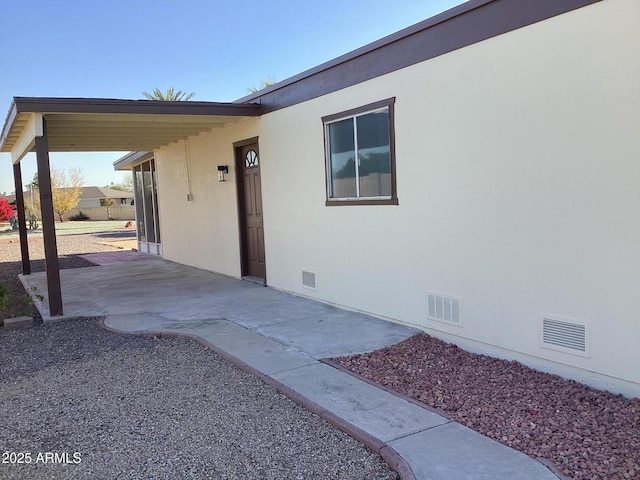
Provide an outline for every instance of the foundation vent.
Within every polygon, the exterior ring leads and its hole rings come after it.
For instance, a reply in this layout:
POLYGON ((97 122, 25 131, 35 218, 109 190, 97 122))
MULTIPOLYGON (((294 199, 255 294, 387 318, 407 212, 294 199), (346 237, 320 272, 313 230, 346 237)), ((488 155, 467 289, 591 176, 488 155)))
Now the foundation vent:
POLYGON ((587 324, 578 321, 555 318, 547 316, 542 316, 542 344, 546 347, 584 356, 588 356, 588 333, 587 324))
POLYGON ((316 284, 315 273, 310 272, 306 271, 302 271, 302 285, 306 287, 315 289, 316 288, 316 284))
POLYGON ((428 293, 428 318, 455 324, 461 325, 460 312, 460 299, 443 295, 428 293))

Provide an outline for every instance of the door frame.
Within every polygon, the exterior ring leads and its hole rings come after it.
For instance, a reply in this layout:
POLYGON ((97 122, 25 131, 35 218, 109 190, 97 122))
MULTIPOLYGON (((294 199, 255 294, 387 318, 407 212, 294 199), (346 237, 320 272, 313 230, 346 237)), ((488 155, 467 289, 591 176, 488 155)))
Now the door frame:
MULTIPOLYGON (((260 156, 258 137, 256 136, 241 141, 233 142, 235 171, 238 217, 240 262, 241 278, 248 276, 248 243, 246 233, 244 178, 243 173, 244 159, 239 153, 242 147, 253 144, 255 144, 259 160, 259 166, 262 167, 262 160, 260 156)), ((266 250, 265 253, 265 272, 264 285, 267 286, 266 250)), ((264 206, 262 206, 263 216, 264 223, 264 206)), ((261 174, 260 172, 260 179, 262 184, 261 174)))

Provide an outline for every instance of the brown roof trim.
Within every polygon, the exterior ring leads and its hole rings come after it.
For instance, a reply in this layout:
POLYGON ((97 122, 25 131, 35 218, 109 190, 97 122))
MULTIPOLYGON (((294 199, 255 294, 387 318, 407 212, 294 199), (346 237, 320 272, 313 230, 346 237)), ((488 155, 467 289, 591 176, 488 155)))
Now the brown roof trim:
POLYGON ((603 0, 529 0, 525 1, 503 0, 471 0, 449 10, 285 80, 236 101, 237 103, 258 102, 263 105, 262 114, 291 106, 377 77, 476 43, 603 0))
POLYGON ((115 171, 130 170, 135 165, 154 158, 154 153, 145 151, 140 151, 136 152, 131 152, 117 159, 113 164, 115 171))
POLYGON ((12 102, 0 135, 0 149, 4 145, 17 115, 18 115, 15 99, 15 97, 12 101, 12 102))
POLYGON ((16 108, 16 113, 95 113, 118 114, 156 114, 179 115, 249 116, 259 116, 262 108, 256 103, 247 103, 243 104, 214 102, 172 101, 138 100, 108 99, 98 98, 58 98, 36 97, 14 97, 12 107, 16 108))

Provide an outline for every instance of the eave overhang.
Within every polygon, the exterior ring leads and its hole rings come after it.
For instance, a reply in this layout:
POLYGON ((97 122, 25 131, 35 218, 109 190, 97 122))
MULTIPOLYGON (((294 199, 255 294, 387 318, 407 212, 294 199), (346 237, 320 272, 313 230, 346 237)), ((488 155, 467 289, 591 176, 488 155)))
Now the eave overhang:
POLYGON ((152 151, 164 146, 232 124, 248 118, 259 116, 262 108, 257 104, 241 104, 210 102, 173 102, 142 100, 101 99, 91 98, 52 98, 14 97, 0 137, 0 152, 10 152, 14 163, 18 162, 28 153, 33 151, 35 138, 42 135, 43 120, 46 121, 49 148, 49 152, 138 151, 152 151))
POLYGON ((114 170, 118 171, 129 170, 140 163, 147 161, 153 158, 154 155, 153 152, 141 151, 131 152, 125 155, 114 162, 114 170))

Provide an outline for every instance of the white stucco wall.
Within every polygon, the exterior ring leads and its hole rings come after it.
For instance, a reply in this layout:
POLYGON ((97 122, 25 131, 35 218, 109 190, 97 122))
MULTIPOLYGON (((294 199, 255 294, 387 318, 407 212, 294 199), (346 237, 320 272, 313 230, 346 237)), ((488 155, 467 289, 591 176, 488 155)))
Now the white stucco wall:
POLYGON ((264 117, 261 132, 265 225, 269 283, 280 288, 413 324, 474 350, 515 358, 537 367, 577 378, 599 387, 640 395, 640 318, 637 301, 640 284, 640 153, 639 35, 640 3, 632 0, 610 0, 477 44, 386 76, 264 117), (321 117, 395 95, 398 206, 325 207, 323 144, 321 117), (590 358, 540 347, 540 316, 544 313, 590 324, 590 358), (426 319, 428 291, 461 297, 462 328, 426 319), (301 269, 316 273, 316 291, 301 287, 301 269))
POLYGON ((158 197, 163 258, 236 277, 240 277, 240 254, 233 142, 256 136, 259 119, 249 119, 220 130, 200 136, 163 148, 155 153, 158 183, 158 197), (225 182, 218 182, 217 165, 228 165, 229 171, 225 182), (192 201, 186 199, 190 191, 192 195, 192 201))
POLYGON ((282 110, 188 142, 194 202, 188 202, 183 143, 157 152, 164 256, 169 259, 238 277, 240 269, 236 197, 233 171, 224 185, 216 181, 216 164, 234 165, 232 142, 259 135, 268 284, 274 287, 410 324, 469 349, 513 359, 600 387, 640 397, 640 317, 637 300, 640 283, 640 113, 640 57, 636 51, 640 40, 640 3, 635 0, 606 0, 600 3, 500 36, 347 89, 282 110), (322 117, 390 97, 396 97, 395 116, 398 206, 326 206, 322 117), (589 355, 581 356, 540 347, 540 316, 545 314, 587 323, 590 329, 589 355), (427 291, 460 297, 462 327, 427 319, 427 291), (316 273, 316 290, 305 288, 301 283, 302 270, 316 273))

